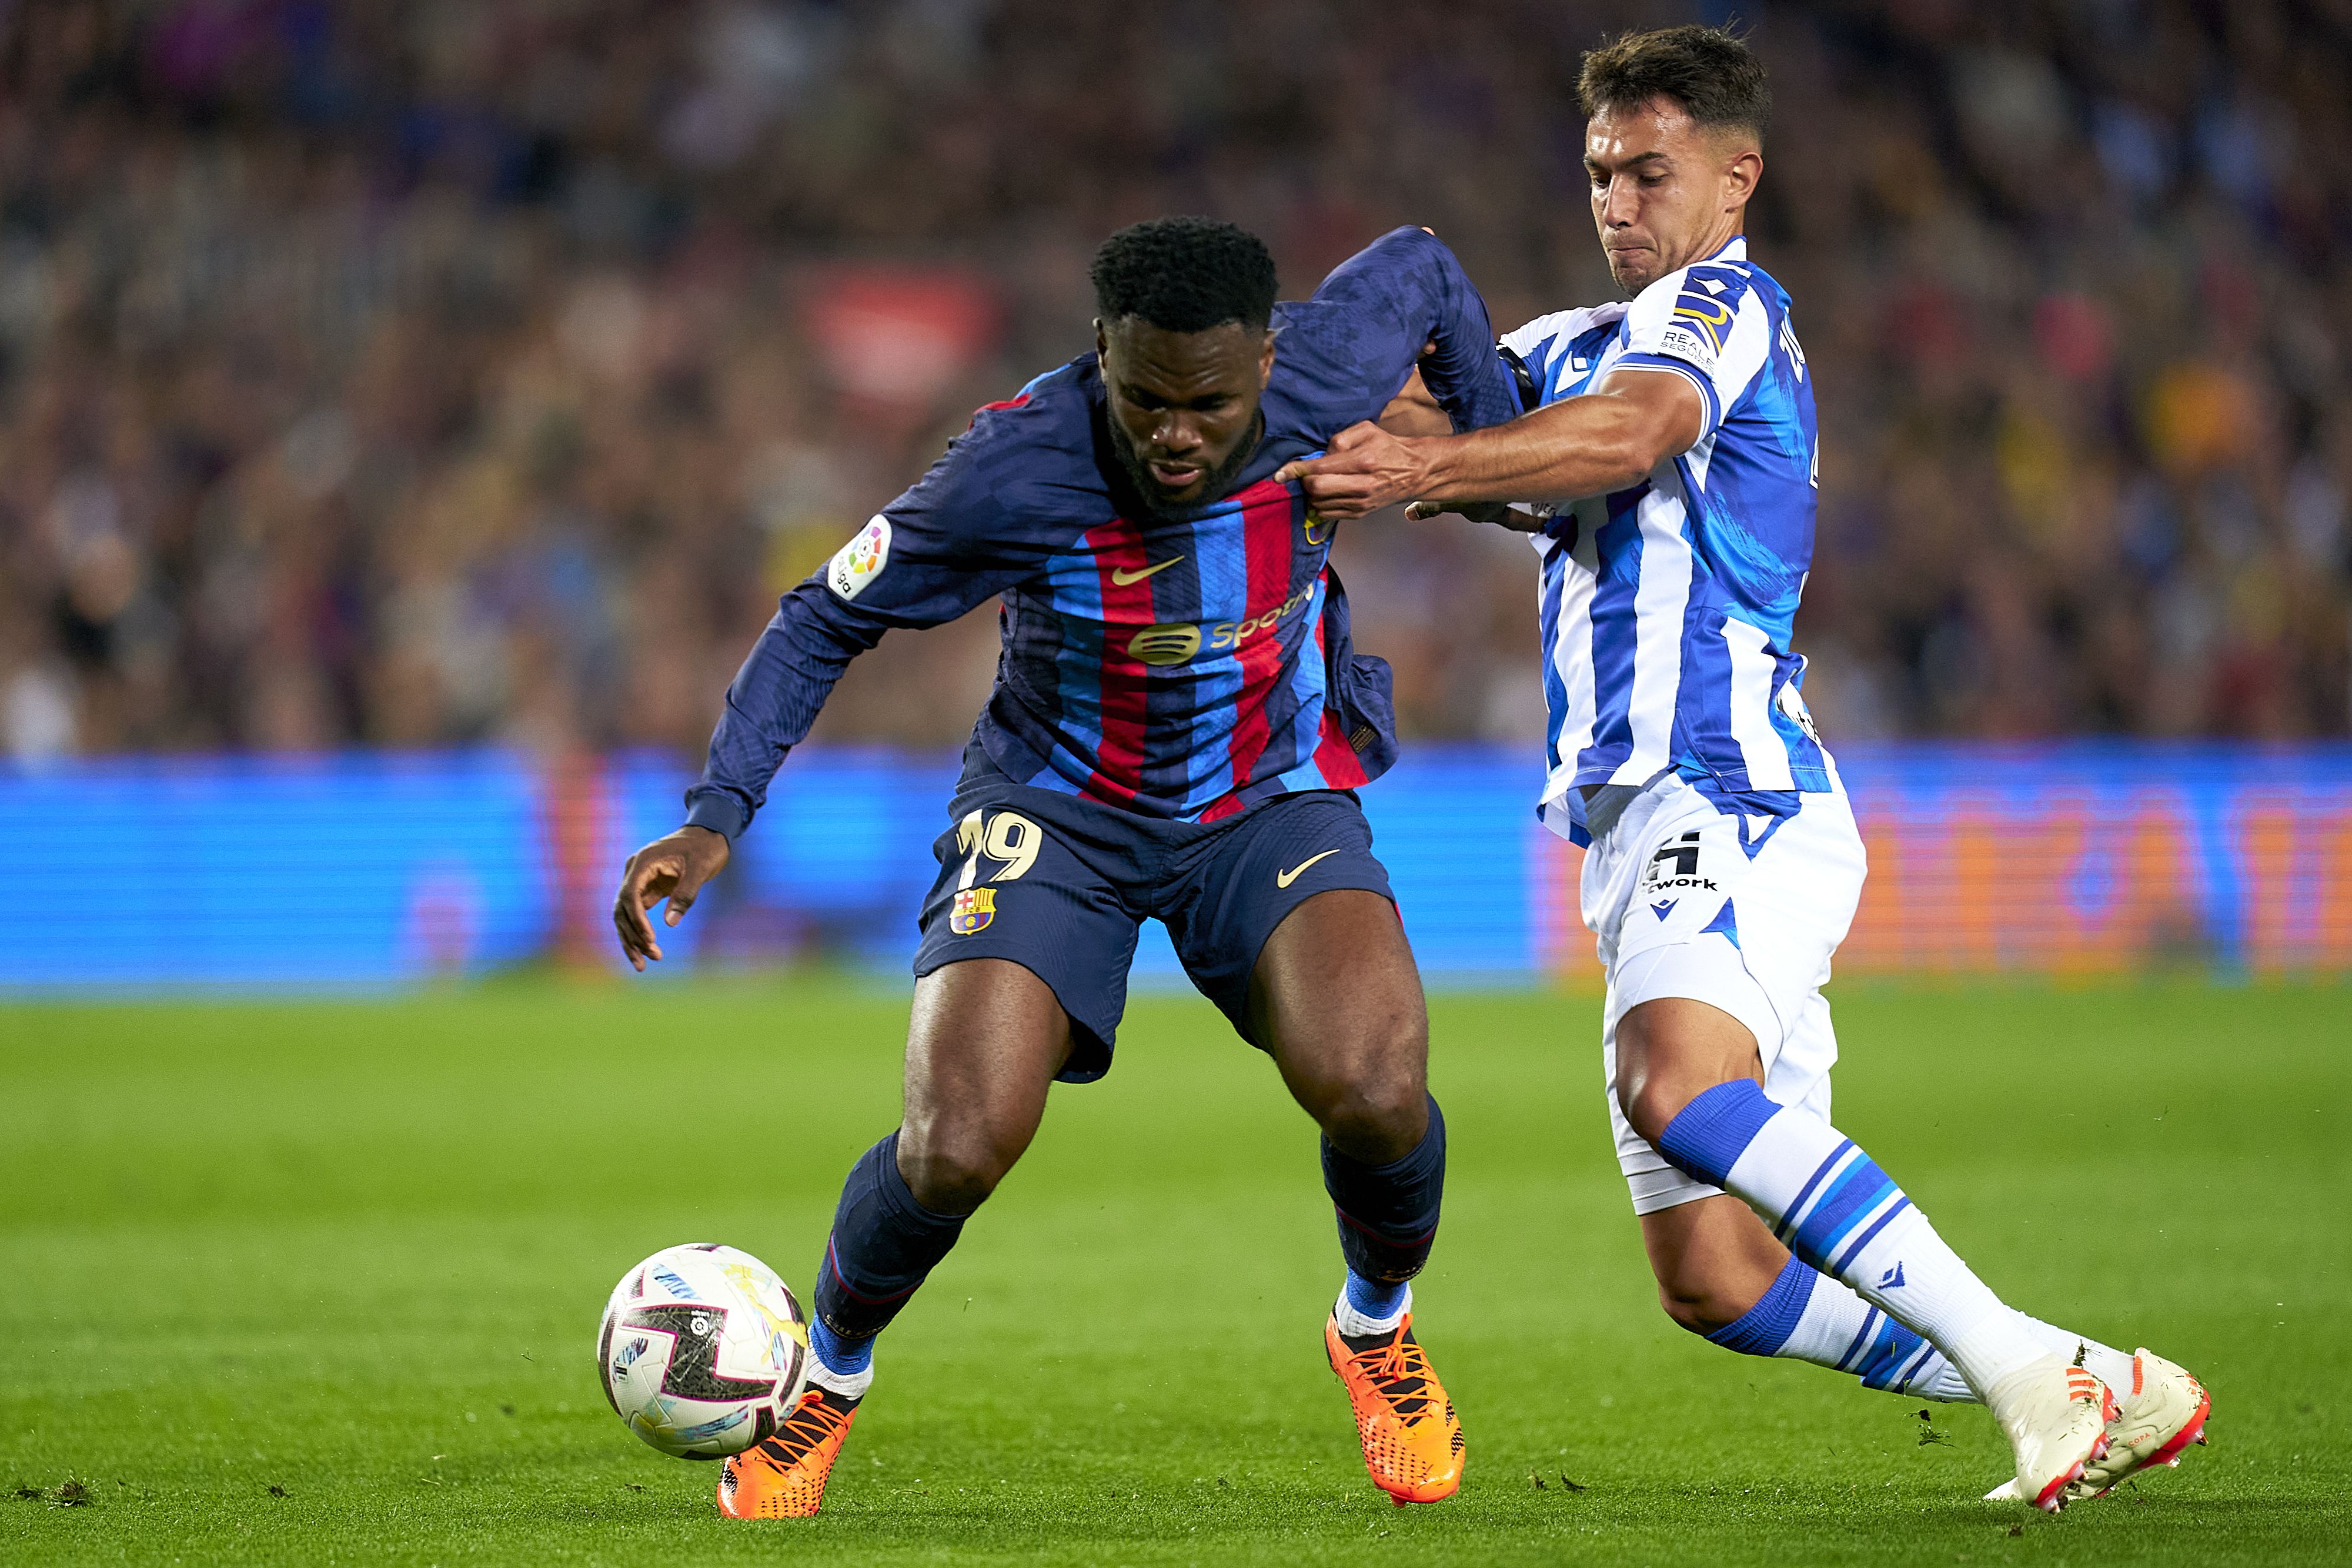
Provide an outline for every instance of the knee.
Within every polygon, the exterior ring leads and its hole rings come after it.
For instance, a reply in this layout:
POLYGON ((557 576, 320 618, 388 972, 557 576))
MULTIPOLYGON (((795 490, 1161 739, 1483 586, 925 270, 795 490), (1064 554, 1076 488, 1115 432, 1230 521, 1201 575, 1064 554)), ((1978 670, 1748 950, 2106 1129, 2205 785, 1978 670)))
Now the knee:
POLYGON ((898 1148, 898 1169, 917 1202, 936 1214, 967 1216, 985 1202, 1018 1158, 1019 1147, 993 1135, 986 1124, 930 1119, 919 1123, 910 1118, 901 1130, 898 1148))
POLYGON ((1649 1002, 1630 1011, 1618 1023, 1615 1037, 1617 1099, 1628 1123, 1646 1142, 1658 1145, 1666 1127, 1699 1093, 1736 1076, 1762 1076, 1754 1038, 1742 1024, 1704 1004, 1669 1000, 1649 1002))
POLYGON ((1631 1082, 1621 1079, 1618 1088, 1620 1105, 1634 1131, 1654 1146, 1660 1143, 1665 1129, 1694 1097, 1685 1087, 1654 1075, 1631 1082))
POLYGON ((1367 1042, 1367 1048, 1305 1095, 1308 1110, 1326 1135, 1346 1154, 1370 1164, 1386 1164, 1412 1154, 1430 1126, 1430 1090, 1428 1086, 1428 1026, 1399 1024, 1392 1036, 1367 1042))
POLYGON ((1740 1302, 1726 1282, 1687 1267, 1658 1280, 1658 1300, 1664 1312, 1680 1327, 1695 1334, 1706 1336, 1738 1321, 1753 1302, 1740 1302))
POLYGON ((1421 1143, 1428 1129, 1428 1103, 1424 1074, 1418 1070, 1364 1073, 1330 1086, 1319 1105, 1310 1106, 1325 1135, 1343 1152, 1367 1164, 1388 1164, 1407 1155, 1421 1143))

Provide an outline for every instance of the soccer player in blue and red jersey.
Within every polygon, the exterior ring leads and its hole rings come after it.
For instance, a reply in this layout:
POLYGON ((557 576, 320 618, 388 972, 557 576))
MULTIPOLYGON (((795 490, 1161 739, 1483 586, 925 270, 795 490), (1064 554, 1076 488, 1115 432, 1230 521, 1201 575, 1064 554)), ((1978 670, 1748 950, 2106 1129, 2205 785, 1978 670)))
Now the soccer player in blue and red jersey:
POLYGON ((769 781, 851 659, 893 627, 935 626, 1001 595, 1002 662, 935 851, 940 871, 922 910, 901 1124, 851 1170, 817 1275, 810 1387, 780 1431, 724 1465, 719 1505, 738 1518, 812 1515, 869 1379, 871 1346, 1032 1140, 1054 1081, 1087 1082, 1108 1072, 1141 919, 1162 920, 1191 978, 1275 1064, 1317 1124, 1347 1272, 1324 1341, 1350 1399, 1371 1478, 1398 1502, 1439 1500, 1457 1488, 1465 1452, 1459 1422, 1412 1333, 1410 1283, 1430 1252, 1443 1186, 1445 1125, 1425 1086, 1427 1022, 1418 976, 1354 789, 1384 771, 1397 751, 1386 664, 1352 652, 1345 596, 1326 561, 1333 529, 1271 474, 1382 409, 1415 371, 1457 426, 1487 424, 1518 411, 1482 303, 1448 249, 1423 230, 1397 229, 1338 269, 1309 301, 1278 306, 1272 258, 1253 235, 1205 219, 1164 219, 1122 230, 1096 256, 1097 349, 984 410, 925 476, 788 596, 733 683, 684 827, 633 856, 614 907, 622 946, 639 968, 662 955, 647 911, 665 897, 674 926, 761 805, 769 781))

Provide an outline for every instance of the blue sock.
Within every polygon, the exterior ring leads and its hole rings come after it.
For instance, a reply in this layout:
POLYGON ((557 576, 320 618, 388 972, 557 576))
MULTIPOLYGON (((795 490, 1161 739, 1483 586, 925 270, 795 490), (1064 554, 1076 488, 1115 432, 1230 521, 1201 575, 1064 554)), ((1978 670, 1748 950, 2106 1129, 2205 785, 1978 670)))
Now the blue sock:
POLYGON ((867 1370, 870 1366, 874 1341, 872 1336, 846 1340, 828 1327, 822 1317, 813 1317, 809 1326, 810 1350, 828 1371, 843 1376, 851 1376, 867 1370))
POLYGON ((1385 1166, 1366 1166, 1323 1139, 1321 1150, 1327 1191, 1334 1203, 1342 1255, 1351 1274, 1383 1284, 1401 1284, 1416 1275, 1427 1260, 1438 1224, 1445 1166, 1445 1124, 1436 1101, 1428 1100, 1428 1125, 1423 1141, 1400 1159, 1385 1166))
POLYGON ((1384 1320, 1392 1316, 1403 1306, 1410 1286, 1404 1281, 1387 1283, 1369 1281, 1350 1269, 1347 1272, 1343 1289, 1347 1301, 1355 1311, 1370 1319, 1384 1320))
POLYGON ((860 1157, 845 1182, 814 1293, 813 1320, 823 1322, 843 1345, 867 1342, 888 1323, 957 1240, 966 1217, 940 1215, 920 1205, 899 1172, 896 1159, 898 1134, 895 1131, 860 1157))

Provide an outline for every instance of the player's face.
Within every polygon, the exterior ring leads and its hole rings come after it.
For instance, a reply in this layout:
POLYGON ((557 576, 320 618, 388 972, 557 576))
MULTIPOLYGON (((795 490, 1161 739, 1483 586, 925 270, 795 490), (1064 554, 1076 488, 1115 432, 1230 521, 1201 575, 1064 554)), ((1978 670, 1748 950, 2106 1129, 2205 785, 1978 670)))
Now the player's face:
POLYGON ((1585 158, 1596 225, 1614 279, 1631 295, 1657 278, 1709 255, 1739 232, 1744 207, 1760 174, 1761 160, 1752 137, 1741 131, 1711 131, 1696 125, 1685 111, 1666 99, 1655 99, 1626 109, 1605 109, 1589 120, 1585 158))
POLYGON ((1147 502, 1171 508, 1217 499, 1251 455, 1260 396, 1275 364, 1274 334, 1234 322, 1197 332, 1172 332, 1129 317, 1097 325, 1097 346, 1116 447, 1147 502))

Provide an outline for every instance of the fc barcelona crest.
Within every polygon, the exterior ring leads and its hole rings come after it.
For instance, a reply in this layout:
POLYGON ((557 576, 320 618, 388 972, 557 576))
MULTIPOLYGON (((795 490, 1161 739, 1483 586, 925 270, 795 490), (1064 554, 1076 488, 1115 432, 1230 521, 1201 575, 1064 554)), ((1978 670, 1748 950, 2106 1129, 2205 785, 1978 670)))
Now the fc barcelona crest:
POLYGON ((955 894, 950 923, 950 933, 960 936, 975 934, 990 925, 995 912, 995 888, 977 887, 960 891, 955 894))

